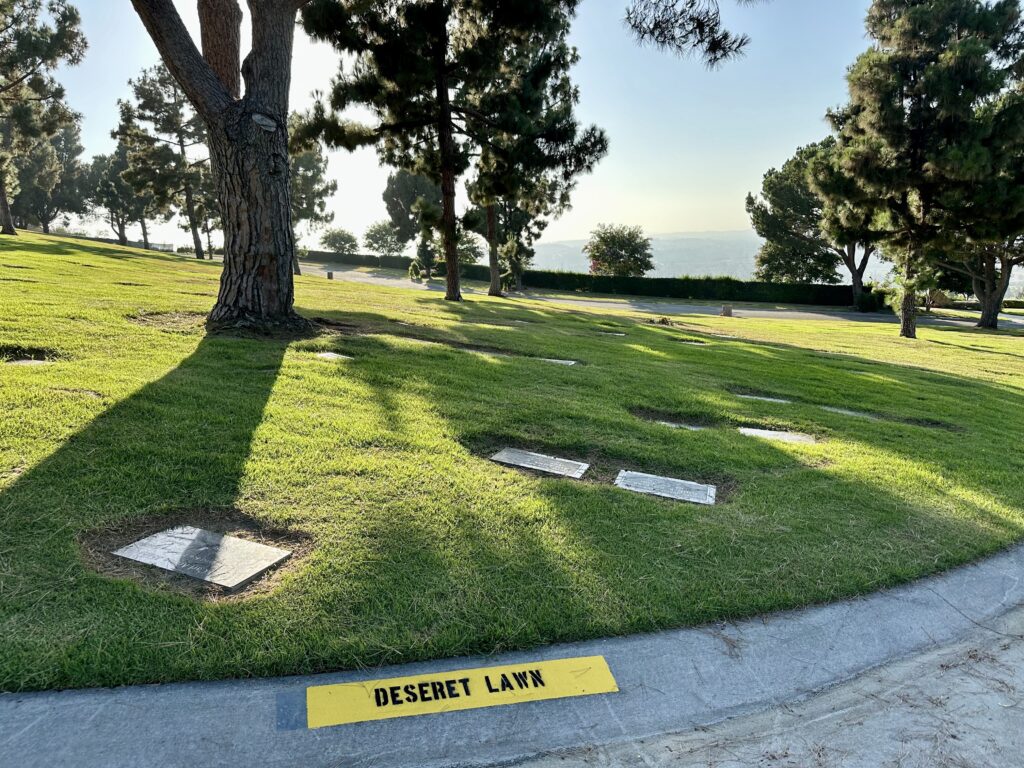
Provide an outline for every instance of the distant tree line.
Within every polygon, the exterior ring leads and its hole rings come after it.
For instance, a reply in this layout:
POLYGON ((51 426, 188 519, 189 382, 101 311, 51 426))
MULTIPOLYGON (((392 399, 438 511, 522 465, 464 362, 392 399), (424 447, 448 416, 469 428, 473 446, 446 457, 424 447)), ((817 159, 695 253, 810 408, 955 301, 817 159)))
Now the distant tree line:
POLYGON ((996 328, 1014 268, 1024 263, 1024 28, 1017 0, 874 0, 865 22, 874 46, 858 58, 848 72, 850 103, 827 114, 834 135, 800 150, 779 169, 766 173, 760 195, 747 197, 747 208, 755 229, 766 241, 757 259, 760 279, 793 282, 835 282, 840 264, 850 272, 856 297, 862 295, 866 264, 877 254, 895 267, 894 306, 901 318, 901 336, 916 337, 918 295, 937 285, 975 292, 981 307, 980 327, 996 328))

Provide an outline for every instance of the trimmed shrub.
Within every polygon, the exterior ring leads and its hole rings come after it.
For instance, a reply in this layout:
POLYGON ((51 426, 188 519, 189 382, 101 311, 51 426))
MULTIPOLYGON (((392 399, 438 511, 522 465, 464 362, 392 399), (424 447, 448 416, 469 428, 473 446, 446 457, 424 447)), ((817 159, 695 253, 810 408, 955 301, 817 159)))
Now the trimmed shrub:
MULTIPOLYGON (((728 277, 696 277, 660 278, 599 276, 581 273, 527 270, 524 275, 524 285, 529 288, 541 288, 571 292, 617 294, 693 300, 811 305, 841 307, 851 307, 853 303, 852 286, 744 281, 728 277)), ((311 261, 408 270, 413 260, 407 257, 383 257, 365 254, 342 254, 310 250, 308 257, 311 261)), ((467 279, 485 281, 490 279, 489 266, 482 264, 463 264, 459 273, 467 279)), ((433 271, 440 278, 444 273, 442 261, 433 271)), ((879 303, 872 295, 874 302, 871 306, 878 307, 879 303)))

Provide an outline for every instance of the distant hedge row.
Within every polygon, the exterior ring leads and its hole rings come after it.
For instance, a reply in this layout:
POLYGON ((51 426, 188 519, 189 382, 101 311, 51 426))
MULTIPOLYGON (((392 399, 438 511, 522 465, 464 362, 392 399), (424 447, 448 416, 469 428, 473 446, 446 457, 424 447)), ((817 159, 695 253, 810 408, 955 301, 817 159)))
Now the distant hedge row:
MULTIPOLYGON (((619 294, 652 297, 733 302, 748 302, 848 307, 853 305, 852 286, 773 283, 746 281, 726 277, 645 278, 596 276, 591 274, 550 271, 528 270, 523 277, 526 287, 588 293, 619 294)), ((313 261, 407 270, 413 260, 406 257, 381 257, 363 254, 346 255, 312 250, 306 257, 313 261)), ((489 281, 489 268, 485 265, 465 265, 462 270, 462 275, 468 279, 489 281)), ((438 275, 443 273, 443 264, 439 264, 438 275)))

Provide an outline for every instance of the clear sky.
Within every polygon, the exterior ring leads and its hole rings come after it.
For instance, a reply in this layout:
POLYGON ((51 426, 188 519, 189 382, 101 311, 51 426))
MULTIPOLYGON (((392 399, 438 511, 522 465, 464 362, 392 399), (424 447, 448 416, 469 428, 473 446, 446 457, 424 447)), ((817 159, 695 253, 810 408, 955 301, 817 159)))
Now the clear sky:
MULTIPOLYGON (((709 71, 701 63, 638 47, 621 22, 627 0, 584 0, 571 35, 583 58, 573 75, 581 90, 580 118, 604 127, 612 140, 610 153, 593 175, 580 182, 572 211, 550 226, 545 240, 583 239, 600 222, 641 225, 651 234, 748 229, 743 197, 758 188, 764 171, 785 161, 798 146, 821 138, 826 132, 824 110, 845 100, 845 68, 868 46, 862 23, 870 0, 779 0, 741 7, 731 0, 723 0, 723 12, 732 29, 748 33, 754 39, 745 57, 709 71)), ((127 0, 78 0, 90 49, 83 64, 60 73, 72 106, 83 114, 83 139, 87 156, 111 150, 110 133, 117 120, 116 100, 127 96, 127 80, 158 61, 157 53, 127 0)), ((389 169, 380 168, 373 150, 331 154, 330 172, 340 185, 332 204, 336 223, 361 235, 368 225, 387 216, 380 196, 389 169)), ((293 71, 292 108, 305 109, 315 88, 325 88, 338 63, 331 49, 309 42, 300 29, 293 71)), ((180 12, 195 30, 195 4, 190 0, 176 0, 180 12)), ((184 234, 171 225, 158 232, 156 237, 184 243, 184 234)))

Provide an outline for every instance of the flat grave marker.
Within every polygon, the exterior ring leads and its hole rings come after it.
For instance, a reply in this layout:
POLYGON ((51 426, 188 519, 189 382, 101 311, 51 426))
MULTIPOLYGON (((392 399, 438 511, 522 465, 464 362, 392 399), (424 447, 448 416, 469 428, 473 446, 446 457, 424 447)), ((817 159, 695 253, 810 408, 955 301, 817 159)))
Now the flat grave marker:
POLYGON ((115 551, 114 555, 214 584, 232 591, 242 588, 288 558, 292 552, 243 539, 189 526, 180 526, 160 532, 115 551))
POLYGON ((806 434, 753 428, 740 428, 739 432, 745 436, 758 438, 776 442, 780 442, 794 444, 816 444, 817 440, 812 436, 806 434))
POLYGON ((764 402, 779 404, 792 404, 792 401, 787 399, 767 396, 744 394, 739 394, 737 397, 744 400, 764 402))
POLYGON ((600 335, 614 337, 625 337, 628 335, 623 332, 599 331, 598 334, 600 335))
POLYGON ((589 468, 589 464, 575 461, 516 449, 506 448, 491 457, 492 461, 510 466, 529 469, 567 478, 581 479, 589 468))
POLYGON ((321 352, 316 354, 318 358, 323 360, 334 361, 352 360, 355 359, 349 356, 334 352, 321 352))
POLYGON ((568 367, 577 365, 579 361, 558 359, 540 358, 544 362, 568 367))
POLYGON ((615 481, 615 485, 623 489, 647 495, 652 495, 679 501, 711 506, 716 503, 717 487, 713 486, 671 478, 630 471, 621 471, 615 481))
POLYGON ((882 420, 878 416, 869 413, 831 406, 819 406, 825 411, 836 414, 855 418, 859 418, 874 421, 878 421, 882 420))
POLYGON ((659 425, 673 429, 691 431, 695 432, 699 431, 703 431, 707 429, 707 427, 667 421, 659 421, 655 422, 659 425))

